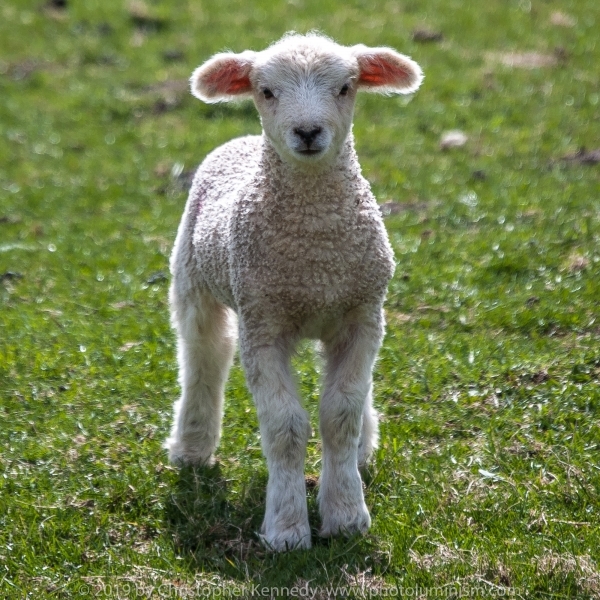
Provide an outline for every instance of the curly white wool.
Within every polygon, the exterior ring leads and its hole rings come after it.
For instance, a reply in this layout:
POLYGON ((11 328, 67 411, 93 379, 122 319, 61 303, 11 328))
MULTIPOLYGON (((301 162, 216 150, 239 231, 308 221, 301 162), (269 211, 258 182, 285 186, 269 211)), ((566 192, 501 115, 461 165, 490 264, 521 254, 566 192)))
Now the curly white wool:
POLYGON ((358 468, 368 460, 378 441, 377 415, 372 406, 372 368, 385 330, 381 308, 394 267, 393 256, 377 205, 355 155, 351 127, 356 90, 404 93, 415 91, 423 78, 419 66, 389 48, 343 47, 322 36, 292 34, 262 52, 219 53, 195 71, 191 81, 193 94, 208 102, 252 97, 261 117, 263 135, 240 138, 223 145, 208 156, 197 171, 176 240, 170 266, 173 277, 170 295, 172 322, 177 333, 182 397, 175 405, 173 430, 166 444, 171 462, 182 464, 210 464, 220 439, 225 381, 239 336, 241 361, 257 407, 263 448, 269 470, 265 517, 260 535, 267 545, 277 551, 311 547, 304 478, 304 459, 311 424, 298 396, 290 368, 290 356, 299 339, 307 337, 321 340, 327 366, 319 412, 323 452, 319 497, 323 536, 363 532, 371 525, 358 468))

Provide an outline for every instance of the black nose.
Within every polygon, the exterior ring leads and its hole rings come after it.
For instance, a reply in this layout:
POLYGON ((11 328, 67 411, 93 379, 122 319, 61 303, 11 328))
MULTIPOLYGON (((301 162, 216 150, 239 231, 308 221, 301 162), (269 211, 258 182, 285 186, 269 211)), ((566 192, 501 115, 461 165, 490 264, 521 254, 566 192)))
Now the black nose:
POLYGON ((295 134, 299 136, 307 146, 308 148, 314 140, 322 131, 322 127, 315 127, 314 129, 308 130, 300 128, 296 128, 293 130, 295 134))

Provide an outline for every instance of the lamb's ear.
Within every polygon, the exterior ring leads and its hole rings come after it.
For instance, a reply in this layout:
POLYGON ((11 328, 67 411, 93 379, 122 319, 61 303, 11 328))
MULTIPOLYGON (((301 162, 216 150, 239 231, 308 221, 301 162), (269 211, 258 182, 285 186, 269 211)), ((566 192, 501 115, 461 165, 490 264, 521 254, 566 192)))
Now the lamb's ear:
POLYGON ((399 93, 404 94, 411 93, 417 90, 423 79, 423 73, 418 64, 408 57, 398 53, 394 50, 389 48, 372 48, 362 45, 358 45, 351 48, 352 53, 357 60, 359 67, 358 86, 368 91, 383 93, 399 93))
POLYGON ((214 56, 194 71, 190 80, 192 94, 205 102, 212 103, 223 101, 241 99, 251 96, 251 84, 249 76, 257 54, 249 50, 239 54, 229 53, 221 53, 214 56))

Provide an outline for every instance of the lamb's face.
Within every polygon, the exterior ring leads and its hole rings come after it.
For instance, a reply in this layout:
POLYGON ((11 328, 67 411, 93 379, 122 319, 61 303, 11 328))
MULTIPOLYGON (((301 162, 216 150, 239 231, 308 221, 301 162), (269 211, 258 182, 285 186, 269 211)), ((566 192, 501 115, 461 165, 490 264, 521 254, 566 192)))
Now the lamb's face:
POLYGON ((284 161, 307 166, 328 163, 334 160, 350 132, 359 73, 358 62, 350 53, 330 50, 308 46, 303 48, 285 49, 275 52, 265 51, 263 56, 259 56, 250 76, 254 100, 260 115, 265 134, 284 161))
POLYGON ((265 134, 283 160, 301 167, 311 168, 331 163, 338 155, 350 131, 356 91, 360 89, 385 93, 410 93, 418 88, 422 80, 421 70, 415 62, 389 48, 370 48, 361 45, 350 47, 341 46, 322 36, 310 34, 306 36, 289 35, 262 52, 247 51, 240 54, 225 53, 216 55, 195 71, 191 78, 192 92, 203 101, 214 102, 252 97, 260 114, 265 134))

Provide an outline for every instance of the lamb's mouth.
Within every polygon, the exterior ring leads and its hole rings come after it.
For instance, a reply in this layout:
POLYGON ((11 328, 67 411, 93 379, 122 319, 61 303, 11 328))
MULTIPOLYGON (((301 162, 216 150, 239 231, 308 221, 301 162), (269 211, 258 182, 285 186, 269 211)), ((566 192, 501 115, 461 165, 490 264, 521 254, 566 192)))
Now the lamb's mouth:
POLYGON ((296 151, 300 154, 304 156, 312 156, 320 154, 323 152, 323 149, 317 149, 307 148, 309 149, 298 150, 296 151))

